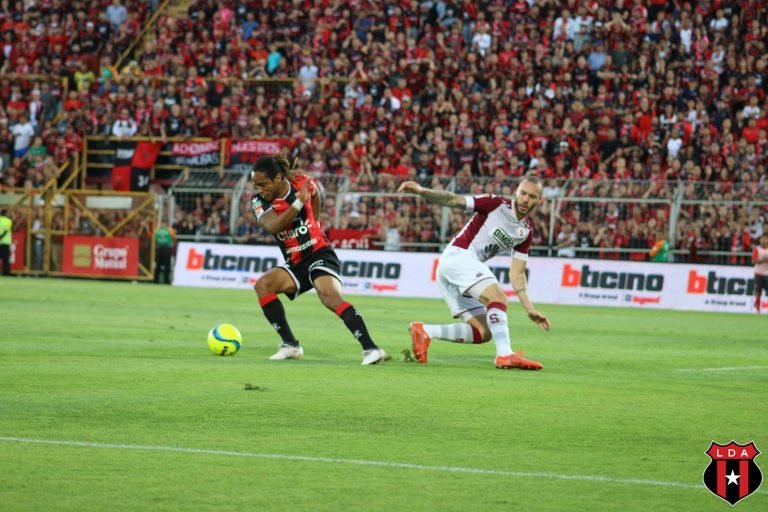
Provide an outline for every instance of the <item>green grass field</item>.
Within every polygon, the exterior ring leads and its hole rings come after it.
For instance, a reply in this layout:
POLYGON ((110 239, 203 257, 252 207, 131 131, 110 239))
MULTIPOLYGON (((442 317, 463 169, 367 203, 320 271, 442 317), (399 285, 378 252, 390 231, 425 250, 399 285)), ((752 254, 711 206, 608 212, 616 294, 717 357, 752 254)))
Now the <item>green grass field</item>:
MULTIPOLYGON (((542 372, 504 371, 493 369, 493 345, 466 346, 434 341, 428 366, 405 362, 400 351, 411 347, 406 325, 415 319, 444 324, 450 318, 442 301, 347 297, 363 312, 375 340, 395 358, 385 365, 361 367, 360 348, 339 320, 310 295, 284 305, 305 351, 304 361, 268 361, 279 341, 264 319, 253 292, 165 287, 146 284, 0 277, 0 472, 0 511, 96 510, 375 511, 607 510, 731 510, 730 505, 713 495, 701 482, 710 442, 753 441, 765 453, 768 449, 768 319, 764 316, 539 306, 553 321, 553 331, 541 333, 514 304, 509 308, 513 345, 546 366, 542 372), (206 331, 222 321, 236 324, 244 334, 244 348, 234 357, 216 357, 206 348, 206 331)), ((768 510, 766 486, 736 505, 742 511, 768 510)), ((768 455, 755 459, 768 479, 768 455)))

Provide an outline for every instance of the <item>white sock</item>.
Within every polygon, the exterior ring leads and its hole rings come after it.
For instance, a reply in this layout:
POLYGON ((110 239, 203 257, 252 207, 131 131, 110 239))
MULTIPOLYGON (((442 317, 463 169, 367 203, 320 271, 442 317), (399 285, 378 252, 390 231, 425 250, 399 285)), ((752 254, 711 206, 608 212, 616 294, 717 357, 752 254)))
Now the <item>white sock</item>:
POLYGON ((509 334, 507 313, 505 304, 497 303, 489 303, 487 311, 487 322, 494 341, 497 356, 506 356, 514 353, 511 348, 510 338, 509 334))
POLYGON ((472 328, 469 324, 463 323, 452 323, 454 324, 434 325, 430 325, 424 324, 424 330, 431 339, 439 339, 457 343, 473 343, 473 333, 472 328))

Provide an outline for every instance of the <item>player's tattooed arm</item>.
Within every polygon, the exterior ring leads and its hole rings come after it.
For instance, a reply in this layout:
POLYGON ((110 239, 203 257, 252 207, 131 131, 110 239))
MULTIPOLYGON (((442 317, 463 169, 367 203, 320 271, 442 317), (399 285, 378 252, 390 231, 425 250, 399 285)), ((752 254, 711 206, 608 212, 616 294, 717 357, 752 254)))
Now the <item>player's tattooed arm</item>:
POLYGON ((466 206, 466 201, 464 197, 444 190, 423 189, 421 195, 429 201, 436 204, 449 207, 462 208, 466 206))
POLYGON ((412 181, 407 181, 402 183, 398 189, 398 192, 408 192, 420 195, 432 203, 453 208, 466 208, 466 199, 462 196, 443 190, 436 190, 423 187, 417 183, 412 181))

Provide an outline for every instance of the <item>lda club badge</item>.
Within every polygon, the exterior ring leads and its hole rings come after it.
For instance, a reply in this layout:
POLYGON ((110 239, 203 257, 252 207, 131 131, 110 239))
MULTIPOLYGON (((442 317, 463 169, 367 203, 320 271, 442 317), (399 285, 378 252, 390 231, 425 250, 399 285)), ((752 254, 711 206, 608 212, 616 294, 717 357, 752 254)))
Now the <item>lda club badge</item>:
POLYGON ((711 457, 712 461, 705 470, 703 476, 704 483, 711 492, 733 505, 756 491, 762 482, 762 474, 754 459, 760 453, 753 442, 743 445, 732 441, 724 446, 713 441, 706 453, 711 457))

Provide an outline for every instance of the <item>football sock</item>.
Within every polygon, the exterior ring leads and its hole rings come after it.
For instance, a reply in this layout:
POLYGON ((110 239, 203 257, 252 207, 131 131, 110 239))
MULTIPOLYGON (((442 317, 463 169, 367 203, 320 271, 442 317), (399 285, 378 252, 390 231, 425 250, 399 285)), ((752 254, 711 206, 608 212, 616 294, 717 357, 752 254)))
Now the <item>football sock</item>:
POLYGON ((335 313, 342 319, 346 326, 359 342, 364 350, 378 348, 371 338, 362 317, 355 307, 347 302, 343 302, 336 308, 335 313))
POLYGON ((465 323, 452 323, 454 324, 432 325, 424 324, 424 330, 430 338, 443 340, 458 343, 482 343, 482 338, 479 331, 474 327, 465 323))
POLYGON ((499 302, 492 302, 487 305, 487 322, 493 337, 497 356, 506 356, 512 354, 512 352, 508 327, 507 310, 506 304, 499 302))
POLYGON ((761 298, 758 294, 755 299, 755 303, 756 311, 759 313, 761 309, 761 298))
POLYGON ((275 293, 259 298, 259 303, 266 318, 281 338, 283 343, 298 347, 299 343, 294 336, 288 324, 283 305, 275 293))

